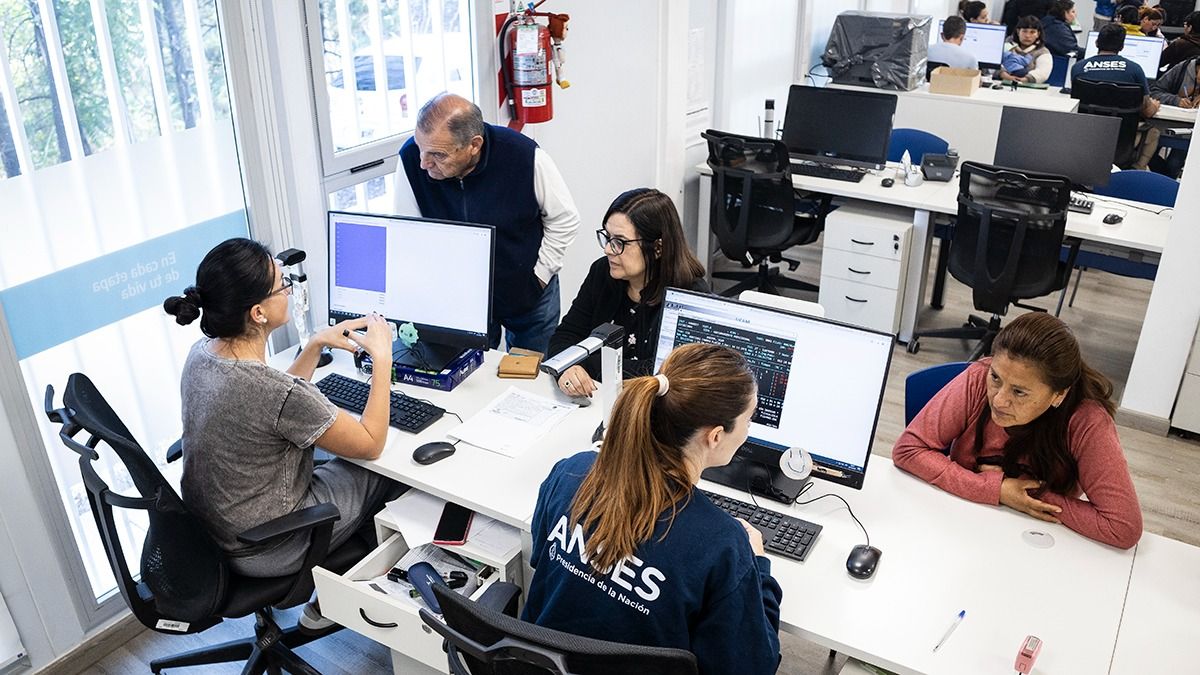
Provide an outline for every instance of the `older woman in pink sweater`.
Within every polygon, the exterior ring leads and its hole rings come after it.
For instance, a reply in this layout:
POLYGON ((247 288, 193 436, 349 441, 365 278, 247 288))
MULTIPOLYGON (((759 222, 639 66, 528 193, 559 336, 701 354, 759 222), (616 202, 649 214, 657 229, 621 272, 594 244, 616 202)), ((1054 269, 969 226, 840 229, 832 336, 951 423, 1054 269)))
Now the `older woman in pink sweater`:
POLYGON ((896 466, 962 498, 981 503, 1004 505, 1044 521, 1060 523, 1084 536, 1122 549, 1136 545, 1142 533, 1142 515, 1113 419, 1112 384, 1082 360, 1077 342, 1065 323, 1045 313, 1030 313, 1017 318, 1000 331, 993 345, 993 357, 973 363, 925 406, 896 442, 892 455, 896 466))

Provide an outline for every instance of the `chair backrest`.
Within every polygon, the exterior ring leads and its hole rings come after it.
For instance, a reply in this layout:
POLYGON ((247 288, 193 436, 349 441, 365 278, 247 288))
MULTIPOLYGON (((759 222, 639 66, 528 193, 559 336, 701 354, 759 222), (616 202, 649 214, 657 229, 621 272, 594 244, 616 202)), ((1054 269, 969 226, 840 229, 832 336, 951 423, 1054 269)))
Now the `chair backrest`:
MULTIPOLYGON (((693 675, 698 672, 695 656, 687 650, 630 645, 582 637, 538 626, 482 606, 443 586, 437 584, 434 589, 445 620, 444 625, 425 609, 421 610, 422 620, 446 639, 451 664, 460 654, 469 662, 471 675, 511 675, 559 673, 563 675, 693 675)), ((451 672, 462 672, 452 666, 451 672)))
MULTIPOLYGON (((793 238, 798 224, 795 215, 795 194, 790 175, 790 158, 786 146, 779 140, 751 137, 712 130, 701 133, 708 143, 709 151, 708 163, 713 172, 714 187, 711 194, 710 213, 711 229, 717 236, 722 252, 732 260, 749 263, 747 253, 752 250, 779 250, 793 238)), ((811 219, 812 236, 803 236, 804 240, 814 239, 824 219, 811 219)))
POLYGON ((1111 173, 1108 185, 1092 189, 1095 194, 1170 207, 1174 207, 1179 189, 1179 181, 1155 172, 1138 170, 1124 170, 1111 173))
POLYGON ((1082 113, 1120 117, 1121 124, 1113 163, 1124 168, 1131 164, 1136 155, 1135 144, 1137 130, 1139 126, 1144 93, 1139 85, 1123 83, 1089 80, 1082 77, 1072 82, 1071 96, 1081 101, 1077 112, 1082 113))
POLYGON ((1069 58, 1065 56, 1053 55, 1053 66, 1046 82, 1049 86, 1058 87, 1063 87, 1068 76, 1067 69, 1069 58))
POLYGON ((823 306, 818 303, 790 297, 751 290, 745 290, 739 294, 738 300, 762 306, 780 309, 810 316, 823 318, 825 314, 823 306))
POLYGON ((909 128, 894 128, 891 133, 888 152, 888 161, 899 162, 907 149, 913 164, 920 164, 924 155, 928 153, 935 154, 944 154, 948 151, 949 145, 947 141, 934 134, 922 130, 909 128))
POLYGON ((905 425, 909 424, 924 407, 931 398, 968 366, 971 362, 952 362, 932 366, 910 373, 905 379, 905 425))
POLYGON ((46 412, 51 421, 62 424, 59 436, 64 444, 79 455, 79 466, 88 495, 90 506, 118 587, 132 612, 147 627, 165 632, 190 633, 206 629, 222 619, 216 613, 225 600, 229 574, 224 555, 198 519, 186 510, 182 501, 88 377, 77 372, 68 378, 61 409, 53 409, 53 387, 47 387, 46 412), (128 566, 119 534, 124 528, 113 508, 147 512, 149 522, 140 562, 141 582, 135 580, 128 566), (126 495, 111 491, 94 464, 101 460, 101 452, 111 453, 130 476, 136 495, 126 495), (84 443, 73 437, 82 430, 90 436, 84 443))
POLYGON ((926 81, 930 81, 933 71, 939 67, 948 66, 946 63, 929 60, 927 61, 926 74, 926 81))
POLYGON ((1011 300, 1043 296, 1061 286, 1063 269, 1058 265, 1064 237, 1070 185, 1066 177, 1018 171, 965 161, 961 168, 957 219, 949 261, 949 271, 956 278, 972 288, 974 305, 977 310, 1004 315, 1011 300))

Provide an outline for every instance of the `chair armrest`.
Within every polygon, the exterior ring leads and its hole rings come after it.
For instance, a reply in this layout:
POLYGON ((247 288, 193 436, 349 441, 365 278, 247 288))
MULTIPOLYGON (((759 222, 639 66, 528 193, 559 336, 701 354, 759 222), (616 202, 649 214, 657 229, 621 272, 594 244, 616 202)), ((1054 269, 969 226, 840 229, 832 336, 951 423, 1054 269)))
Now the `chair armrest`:
POLYGON ((479 606, 516 617, 516 600, 521 591, 520 587, 509 582, 496 582, 483 593, 476 602, 479 606))
POLYGON ((295 511, 240 533, 237 538, 240 543, 251 545, 261 545, 281 537, 313 529, 326 524, 331 528, 332 523, 340 519, 340 512, 335 504, 325 503, 295 511))
POLYGON ((182 457, 183 451, 182 437, 170 446, 166 454, 166 459, 167 463, 172 463, 182 457))

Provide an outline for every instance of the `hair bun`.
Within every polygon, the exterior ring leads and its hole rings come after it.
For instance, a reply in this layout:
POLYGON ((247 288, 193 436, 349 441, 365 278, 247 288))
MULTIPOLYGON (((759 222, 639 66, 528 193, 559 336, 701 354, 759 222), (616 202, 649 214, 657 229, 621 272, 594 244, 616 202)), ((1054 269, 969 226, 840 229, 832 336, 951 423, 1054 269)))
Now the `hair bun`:
POLYGON ((202 299, 198 289, 194 286, 189 286, 182 296, 173 296, 166 299, 163 304, 164 311, 171 315, 176 317, 176 322, 180 325, 188 325, 199 317, 202 299))
POLYGON ((198 308, 203 307, 202 297, 198 289, 194 286, 189 286, 184 292, 182 297, 198 308))

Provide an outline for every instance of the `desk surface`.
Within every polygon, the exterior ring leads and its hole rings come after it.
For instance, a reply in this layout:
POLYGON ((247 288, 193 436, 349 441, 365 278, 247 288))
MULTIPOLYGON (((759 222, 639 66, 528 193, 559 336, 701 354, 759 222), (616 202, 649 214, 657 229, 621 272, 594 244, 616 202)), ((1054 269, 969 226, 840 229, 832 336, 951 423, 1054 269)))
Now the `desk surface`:
POLYGON ((929 91, 930 83, 925 83, 913 90, 904 91, 838 84, 829 84, 832 88, 851 89, 895 94, 904 97, 916 97, 961 104, 990 106, 995 107, 1012 106, 1062 112, 1074 112, 1078 106, 1078 101, 1061 92, 1057 86, 1044 89, 1021 87, 1014 89, 1007 85, 1000 89, 992 89, 990 85, 977 87, 970 96, 933 93, 929 91))
POLYGON ((1144 534, 1137 548, 1111 670, 1112 675, 1135 675, 1143 673, 1174 673, 1195 672, 1200 661, 1200 548, 1152 534, 1144 534))
POLYGON ((1163 104, 1153 119, 1176 122, 1185 122, 1193 125, 1197 119, 1197 109, 1188 109, 1163 104))

